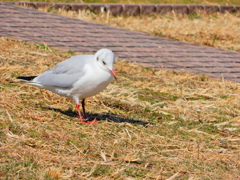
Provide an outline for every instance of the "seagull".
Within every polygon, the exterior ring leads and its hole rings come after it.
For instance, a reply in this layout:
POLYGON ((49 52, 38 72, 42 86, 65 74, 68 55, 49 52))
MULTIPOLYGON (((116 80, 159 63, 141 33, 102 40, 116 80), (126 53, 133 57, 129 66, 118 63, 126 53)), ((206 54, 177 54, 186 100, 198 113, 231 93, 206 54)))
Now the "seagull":
POLYGON ((111 83, 114 78, 117 80, 116 75, 114 71, 114 54, 111 50, 107 49, 100 49, 93 55, 77 55, 70 58, 57 64, 53 69, 45 71, 44 73, 38 76, 21 76, 17 77, 17 78, 30 85, 36 86, 53 92, 61 96, 64 96, 71 99, 75 101, 80 123, 85 124, 96 124, 99 122, 97 120, 87 121, 86 117, 85 108, 85 99, 89 97, 97 94, 103 90, 111 83), (79 101, 81 100, 82 110, 81 114, 79 101))

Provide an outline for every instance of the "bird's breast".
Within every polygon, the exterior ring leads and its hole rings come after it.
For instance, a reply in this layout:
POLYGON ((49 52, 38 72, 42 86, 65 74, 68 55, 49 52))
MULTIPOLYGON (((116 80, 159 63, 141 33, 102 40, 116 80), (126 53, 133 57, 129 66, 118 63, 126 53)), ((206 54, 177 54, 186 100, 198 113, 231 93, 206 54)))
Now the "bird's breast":
POLYGON ((82 77, 80 77, 78 81, 74 84, 72 92, 72 96, 77 96, 81 99, 82 98, 86 98, 97 94, 103 90, 110 84, 113 79, 112 75, 109 73, 105 71, 102 71, 98 72, 94 72, 87 74, 82 77))

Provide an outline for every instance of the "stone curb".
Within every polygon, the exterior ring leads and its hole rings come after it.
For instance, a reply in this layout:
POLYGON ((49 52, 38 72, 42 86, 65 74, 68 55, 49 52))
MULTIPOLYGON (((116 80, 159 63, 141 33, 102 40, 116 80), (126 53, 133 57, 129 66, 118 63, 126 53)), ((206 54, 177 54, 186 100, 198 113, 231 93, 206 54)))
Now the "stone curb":
POLYGON ((95 13, 106 12, 110 11, 111 14, 115 16, 119 15, 132 16, 140 15, 163 14, 171 13, 184 14, 190 14, 195 13, 199 11, 203 11, 207 13, 214 13, 218 12, 223 13, 229 12, 227 13, 235 13, 240 12, 240 6, 236 5, 229 6, 221 5, 188 5, 182 4, 176 5, 164 4, 108 4, 86 3, 79 4, 67 3, 56 3, 36 2, 14 2, 14 4, 22 6, 25 6, 37 9, 40 8, 44 8, 48 7, 49 8, 62 9, 68 11, 73 11, 90 10, 94 12, 95 13))

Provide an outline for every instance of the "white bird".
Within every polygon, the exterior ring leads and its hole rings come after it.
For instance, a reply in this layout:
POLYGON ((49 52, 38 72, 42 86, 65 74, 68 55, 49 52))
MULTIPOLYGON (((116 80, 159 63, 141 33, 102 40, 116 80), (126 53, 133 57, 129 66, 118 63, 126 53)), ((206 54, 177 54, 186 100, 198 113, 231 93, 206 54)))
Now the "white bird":
POLYGON ((114 70, 114 55, 112 51, 108 49, 101 49, 94 54, 96 55, 80 55, 74 56, 56 65, 53 69, 46 71, 42 74, 38 76, 21 76, 17 79, 22 79, 25 83, 42 88, 49 90, 55 93, 69 98, 74 100, 76 104, 76 107, 79 117, 81 123, 94 124, 98 123, 96 120, 92 121, 87 121, 85 111, 85 98, 95 95, 100 92, 107 87, 116 76, 114 70), (83 113, 80 112, 80 108, 79 101, 82 100, 82 105, 83 113))

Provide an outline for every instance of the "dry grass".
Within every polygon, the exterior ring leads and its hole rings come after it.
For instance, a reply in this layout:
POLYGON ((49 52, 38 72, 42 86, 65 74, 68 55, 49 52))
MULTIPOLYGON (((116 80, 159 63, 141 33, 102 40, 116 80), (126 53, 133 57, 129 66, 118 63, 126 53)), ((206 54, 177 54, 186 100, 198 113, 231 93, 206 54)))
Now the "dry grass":
POLYGON ((70 53, 56 50, 43 45, 37 45, 2 39, 0 41, 0 90, 0 178, 7 179, 156 179, 239 179, 240 172, 239 156, 240 152, 240 106, 239 87, 237 83, 208 78, 203 75, 196 75, 188 73, 169 71, 164 69, 155 70, 122 61, 116 62, 116 69, 119 81, 111 84, 105 91, 98 95, 87 100, 87 111, 90 118, 96 118, 101 121, 99 125, 83 125, 79 123, 74 108, 73 102, 45 90, 18 83, 13 83, 18 75, 32 75, 39 74, 55 65, 70 56, 70 53))
POLYGON ((146 16, 129 17, 121 16, 115 17, 108 14, 109 13, 96 14, 89 12, 82 11, 78 12, 70 11, 68 12, 60 10, 55 10, 46 8, 42 11, 48 11, 62 15, 76 18, 84 20, 89 21, 105 24, 116 27, 119 27, 135 31, 145 32, 155 36, 164 37, 198 44, 211 46, 222 49, 236 51, 240 52, 240 19, 239 15, 227 14, 214 14, 208 15, 200 12, 197 14, 193 14, 186 16, 171 14, 162 16, 158 15, 146 16))

